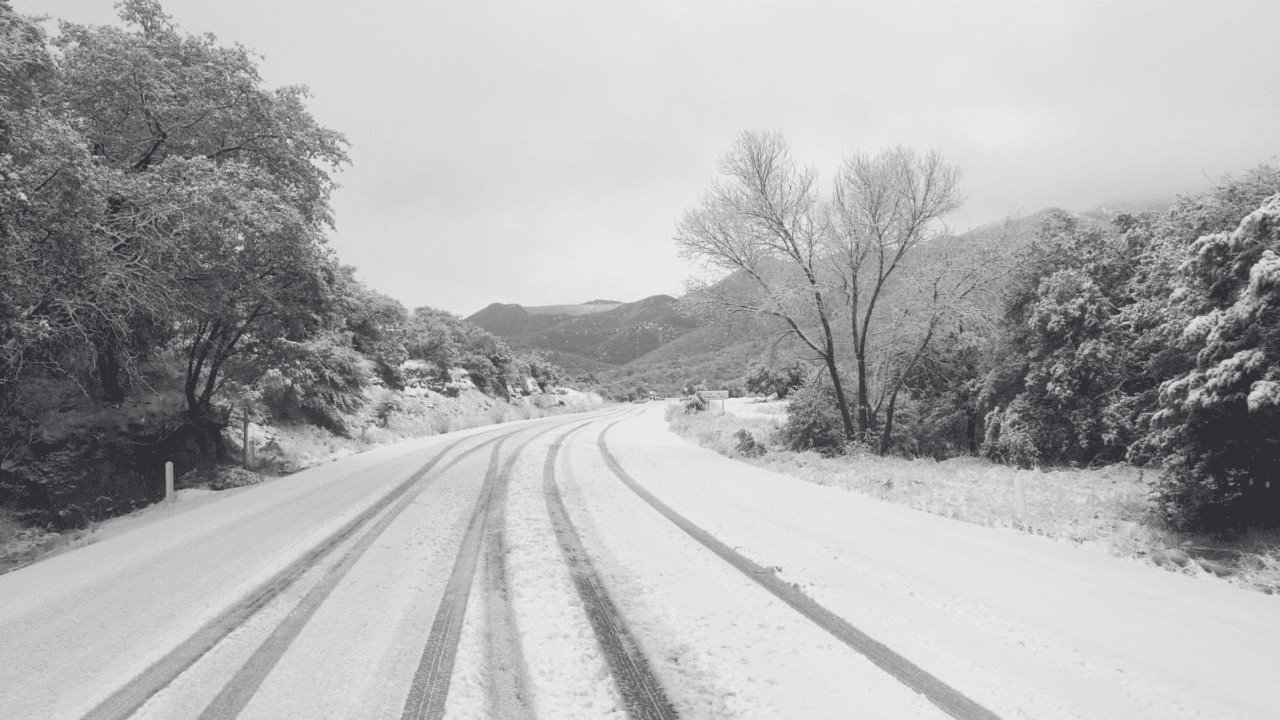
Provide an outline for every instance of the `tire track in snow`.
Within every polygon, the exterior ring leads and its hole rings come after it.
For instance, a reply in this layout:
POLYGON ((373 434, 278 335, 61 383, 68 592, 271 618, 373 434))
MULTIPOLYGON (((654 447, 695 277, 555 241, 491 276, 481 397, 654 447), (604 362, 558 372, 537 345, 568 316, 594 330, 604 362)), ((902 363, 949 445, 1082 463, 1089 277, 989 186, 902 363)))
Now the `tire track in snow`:
POLYGON ((489 431, 455 440, 437 453, 419 469, 366 509, 343 525, 310 550, 249 592, 239 601, 202 626, 193 635, 153 663, 145 670, 97 705, 84 716, 84 720, 124 720, 138 710, 152 697, 188 669, 233 631, 306 573, 312 566, 324 559, 397 500, 407 494, 449 453, 462 443, 495 432, 489 431))
POLYGON ((402 715, 402 720, 422 720, 426 718, 439 718, 443 716, 455 657, 480 548, 480 543, 494 484, 499 472, 499 455, 501 448, 501 442, 492 451, 484 483, 443 594, 418 667, 414 675, 402 715))
MULTIPOLYGON (((525 449, 538 438, 558 428, 562 424, 537 433, 520 444, 505 461, 491 499, 481 565, 485 588, 484 603, 485 616, 484 633, 489 690, 488 701, 489 717, 511 720, 536 717, 533 694, 529 687, 528 670, 523 651, 515 612, 511 600, 506 560, 507 550, 505 527, 506 502, 512 472, 517 461, 525 449)), ((575 426, 581 427, 619 413, 614 411, 575 426)))
POLYGON ((485 645, 488 677, 490 681, 488 702, 490 717, 515 720, 535 717, 532 694, 529 689, 527 665, 522 651, 519 632, 510 594, 506 561, 507 547, 505 528, 505 509, 510 477, 516 461, 527 446, 547 430, 526 440, 508 458, 501 471, 504 479, 494 490, 490 520, 484 543, 483 563, 485 623, 485 645))
POLYGON ((615 476, 649 505, 698 542, 847 646, 861 654, 878 667, 912 690, 920 694, 956 720, 1001 720, 998 716, 878 641, 859 630, 850 623, 821 605, 797 588, 781 580, 771 571, 737 552, 680 514, 653 495, 623 469, 607 446, 606 433, 623 420, 616 420, 605 427, 598 436, 597 445, 606 463, 615 476))
MULTIPOLYGON (((419 492, 407 492, 373 524, 369 531, 341 558, 307 594, 245 663, 199 716, 199 720, 229 720, 238 716, 311 618, 350 570, 386 529, 418 496, 419 492)), ((495 442, 499 448, 503 441, 521 430, 517 429, 487 440, 454 457, 437 471, 434 476, 416 488, 420 491, 464 459, 495 442)))
POLYGON ((501 439, 492 452, 485 480, 444 592, 417 670, 414 675, 402 715, 402 720, 418 720, 442 718, 444 714, 452 671, 470 592, 476 569, 496 489, 502 485, 501 497, 505 498, 505 487, 516 457, 532 440, 565 424, 570 420, 538 432, 516 450, 505 465, 499 469, 501 439))
POLYGON ((554 530, 584 608, 630 717, 642 720, 664 720, 678 716, 636 642, 628 630, 588 557, 580 537, 567 512, 555 480, 555 464, 559 449, 567 437, 590 423, 583 423, 565 432, 551 445, 544 465, 543 482, 544 497, 554 530))

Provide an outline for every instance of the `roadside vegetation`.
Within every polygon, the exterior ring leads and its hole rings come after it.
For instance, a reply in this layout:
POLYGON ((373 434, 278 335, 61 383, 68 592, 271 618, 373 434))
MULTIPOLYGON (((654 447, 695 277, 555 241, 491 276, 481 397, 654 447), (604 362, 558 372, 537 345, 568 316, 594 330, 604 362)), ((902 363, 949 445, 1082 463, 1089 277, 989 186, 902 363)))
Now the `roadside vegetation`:
POLYGON ((1011 528, 1128 558, 1138 559, 1184 574, 1222 577, 1239 586, 1272 594, 1280 592, 1280 531, 1254 529, 1226 538, 1216 534, 1179 532, 1168 527, 1153 509, 1150 496, 1159 472, 1123 463, 1087 468, 1025 469, 979 457, 963 456, 942 459, 881 456, 861 449, 839 454, 793 449, 785 403, 752 398, 730 405, 728 413, 688 411, 688 403, 673 403, 666 413, 671 428, 683 437, 726 456, 816 484, 841 488, 939 515, 994 528, 1011 528), (1020 517, 1016 493, 1019 480, 1024 488, 1026 515, 1020 517))
POLYGON ((266 88, 250 50, 176 28, 155 0, 125 0, 118 4, 122 27, 61 23, 48 35, 50 24, 22 17, 0 0, 0 552, 19 562, 98 523, 155 501, 164 495, 163 465, 172 460, 181 486, 223 487, 242 484, 397 439, 583 407, 600 398, 563 389, 563 372, 536 353, 515 351, 497 337, 440 309, 406 307, 361 283, 328 247, 335 176, 348 161, 345 139, 309 114, 305 87, 266 88), (255 447, 250 469, 230 470, 245 459, 242 439, 246 431, 255 447))
MULTIPOLYGON (((775 344, 806 363, 811 372, 789 403, 787 421, 774 445, 827 457, 854 456, 887 468, 895 458, 986 458, 994 475, 1016 468, 1063 468, 1062 504, 1075 494, 1097 494, 1085 479, 1098 468, 1126 462, 1152 482, 1144 507, 1166 531, 1232 543, 1280 525, 1280 169, 1269 163, 1177 200, 1164 211, 1116 215, 1109 223, 1066 212, 1048 212, 1029 241, 976 242, 947 234, 940 218, 959 205, 959 172, 937 155, 898 148, 848 156, 825 189, 815 170, 797 162, 779 134, 744 133, 721 161, 721 178, 679 224, 675 242, 708 273, 689 301, 708 317, 747 317, 772 324, 775 344)), ((787 354, 774 350, 765 359, 774 366, 787 354)))

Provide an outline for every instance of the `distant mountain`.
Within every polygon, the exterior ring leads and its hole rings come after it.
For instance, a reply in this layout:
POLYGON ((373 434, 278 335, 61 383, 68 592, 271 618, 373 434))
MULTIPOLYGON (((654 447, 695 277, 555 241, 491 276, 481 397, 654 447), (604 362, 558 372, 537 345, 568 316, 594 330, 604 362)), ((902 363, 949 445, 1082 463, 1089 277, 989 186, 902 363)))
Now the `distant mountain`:
MULTIPOLYGON (((575 305, 529 306, 495 303, 466 319, 503 338, 514 347, 541 349, 550 359, 573 374, 592 374, 621 395, 637 387, 671 393, 687 382, 706 382, 717 387, 744 375, 749 365, 771 350, 775 339, 753 322, 702 319, 691 316, 682 308, 679 300, 668 295, 655 295, 629 304, 603 299, 575 305)), ((722 287, 745 291, 752 286, 741 278, 731 276, 722 281, 722 287)))
POLYGON ((700 323, 680 311, 677 299, 667 295, 655 295, 636 302, 628 303, 598 300, 583 304, 533 307, 494 303, 466 319, 503 338, 513 345, 544 350, 561 360, 565 368, 595 370, 603 367, 624 365, 697 328, 700 323))

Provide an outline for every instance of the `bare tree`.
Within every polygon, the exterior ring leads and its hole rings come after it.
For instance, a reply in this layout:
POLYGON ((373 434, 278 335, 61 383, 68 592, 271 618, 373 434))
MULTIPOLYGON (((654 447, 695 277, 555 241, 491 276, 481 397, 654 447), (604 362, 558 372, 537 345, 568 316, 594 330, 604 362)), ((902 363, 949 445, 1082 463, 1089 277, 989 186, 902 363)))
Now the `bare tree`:
MULTIPOLYGON (((873 406, 870 379, 876 346, 872 343, 881 322, 876 312, 893 282, 921 246, 929 242, 940 219, 959 206, 958 170, 934 151, 922 156, 908 148, 896 147, 871 156, 858 154, 846 159, 835 182, 829 217, 829 256, 847 311, 856 376, 857 436, 865 441, 873 429, 878 408, 873 406)), ((927 349, 936 329, 937 313, 930 313, 922 326, 921 345, 913 357, 917 357, 927 349)), ((929 304, 936 309, 947 294, 942 292, 939 277, 929 304)), ((892 409, 901 381, 894 381, 888 394, 892 409)), ((880 446, 886 450, 887 432, 880 446)))
POLYGON ((833 310, 822 280, 829 250, 827 225, 816 188, 816 171, 793 162, 787 145, 780 134, 745 132, 721 161, 722 180, 714 185, 697 208, 685 214, 674 237, 684 256, 698 259, 715 269, 742 273, 755 287, 752 293, 717 292, 713 287, 703 287, 703 300, 726 311, 775 319, 823 362, 832 382, 847 438, 854 438, 855 428, 838 367, 837 340, 832 324, 833 310))

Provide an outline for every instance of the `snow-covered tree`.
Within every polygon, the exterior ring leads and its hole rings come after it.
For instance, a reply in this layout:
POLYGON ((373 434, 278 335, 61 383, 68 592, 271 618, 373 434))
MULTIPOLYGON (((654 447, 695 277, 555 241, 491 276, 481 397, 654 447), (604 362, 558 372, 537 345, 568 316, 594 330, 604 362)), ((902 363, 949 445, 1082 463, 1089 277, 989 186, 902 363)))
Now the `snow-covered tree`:
POLYGON ((1243 219, 1234 231, 1204 235, 1193 244, 1183 270, 1186 282, 1177 295, 1180 304, 1201 310, 1185 327, 1180 341, 1194 357, 1194 368, 1163 383, 1160 389, 1160 411, 1155 415, 1156 441, 1167 454, 1160 500, 1171 519, 1189 527, 1223 527, 1280 524, 1280 195, 1275 195, 1243 219))

